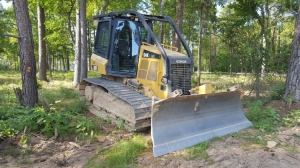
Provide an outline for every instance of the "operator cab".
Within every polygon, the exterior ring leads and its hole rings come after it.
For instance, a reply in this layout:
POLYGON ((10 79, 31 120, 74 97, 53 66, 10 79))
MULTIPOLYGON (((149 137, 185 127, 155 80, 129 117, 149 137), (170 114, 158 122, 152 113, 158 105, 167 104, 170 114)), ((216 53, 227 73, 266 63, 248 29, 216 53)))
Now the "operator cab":
POLYGON ((130 17, 115 17, 114 19, 108 18, 99 21, 96 35, 94 49, 94 53, 100 56, 109 60, 106 68, 107 74, 122 77, 134 77, 136 76, 138 60, 139 50, 142 43, 143 42, 151 43, 148 36, 147 32, 144 27, 140 22, 132 20, 130 17))

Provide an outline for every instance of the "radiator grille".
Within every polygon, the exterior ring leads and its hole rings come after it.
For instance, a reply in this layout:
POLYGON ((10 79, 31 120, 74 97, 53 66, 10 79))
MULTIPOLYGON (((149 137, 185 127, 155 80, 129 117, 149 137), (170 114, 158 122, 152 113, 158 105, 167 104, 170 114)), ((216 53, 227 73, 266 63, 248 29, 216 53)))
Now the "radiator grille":
POLYGON ((170 75, 172 83, 172 91, 176 90, 177 89, 182 89, 184 95, 188 95, 190 94, 189 91, 191 88, 191 75, 190 64, 172 64, 171 66, 171 70, 170 75))

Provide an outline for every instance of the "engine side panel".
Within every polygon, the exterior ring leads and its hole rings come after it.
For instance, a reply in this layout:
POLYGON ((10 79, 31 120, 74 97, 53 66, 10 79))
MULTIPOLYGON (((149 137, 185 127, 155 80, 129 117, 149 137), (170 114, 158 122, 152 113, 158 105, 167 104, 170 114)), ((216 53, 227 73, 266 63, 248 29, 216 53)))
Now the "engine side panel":
POLYGON ((157 97, 163 99, 167 98, 168 94, 168 85, 164 84, 161 80, 163 78, 165 65, 164 66, 164 61, 161 55, 159 50, 154 46, 152 46, 142 45, 140 49, 139 61, 138 64, 137 81, 143 85, 143 86, 150 87, 152 91, 156 96, 157 97))
POLYGON ((91 59, 91 70, 99 73, 105 75, 107 74, 106 70, 106 66, 108 62, 109 61, 105 58, 99 56, 95 54, 92 54, 91 59))

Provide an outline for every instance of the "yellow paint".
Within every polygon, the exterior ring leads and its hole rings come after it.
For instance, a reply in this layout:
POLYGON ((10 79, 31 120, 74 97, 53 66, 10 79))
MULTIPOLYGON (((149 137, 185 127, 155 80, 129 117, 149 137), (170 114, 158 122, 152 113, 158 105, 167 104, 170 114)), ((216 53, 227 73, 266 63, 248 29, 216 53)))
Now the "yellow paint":
POLYGON ((108 62, 108 60, 95 54, 92 54, 91 59, 91 70, 99 73, 105 75, 107 74, 106 70, 106 66, 108 62), (97 70, 93 70, 92 66, 93 68, 93 66, 97 66, 97 70))
MULTIPOLYGON (((161 81, 163 74, 164 66, 164 61, 162 56, 160 56, 160 59, 154 58, 147 58, 143 57, 143 54, 145 50, 153 53, 161 55, 161 54, 157 47, 153 45, 145 44, 147 45, 141 45, 139 59, 137 76, 136 80, 148 89, 149 88, 150 88, 152 92, 156 95, 156 97, 163 99, 167 98, 167 90, 167 85, 164 85, 161 81), (146 79, 148 78, 151 62, 154 64, 157 64, 156 78, 155 82, 154 80, 150 80, 146 79), (160 89, 161 85, 162 85, 166 86, 166 87, 165 91, 160 89), (143 62, 143 66, 141 66, 142 64, 143 62)), ((150 95, 149 93, 148 96, 150 95)))
POLYGON ((205 84, 198 87, 199 90, 198 91, 199 94, 205 94, 212 93, 211 86, 211 84, 205 84))

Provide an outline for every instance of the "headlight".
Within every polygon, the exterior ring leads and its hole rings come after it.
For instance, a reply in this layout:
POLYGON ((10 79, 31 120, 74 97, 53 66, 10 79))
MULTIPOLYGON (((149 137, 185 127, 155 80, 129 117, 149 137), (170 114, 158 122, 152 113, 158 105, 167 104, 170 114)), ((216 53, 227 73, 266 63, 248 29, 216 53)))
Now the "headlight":
POLYGON ((167 84, 168 82, 167 78, 163 77, 161 80, 163 84, 167 84))
POLYGON ((94 65, 92 65, 92 70, 94 71, 98 71, 98 66, 94 65))

